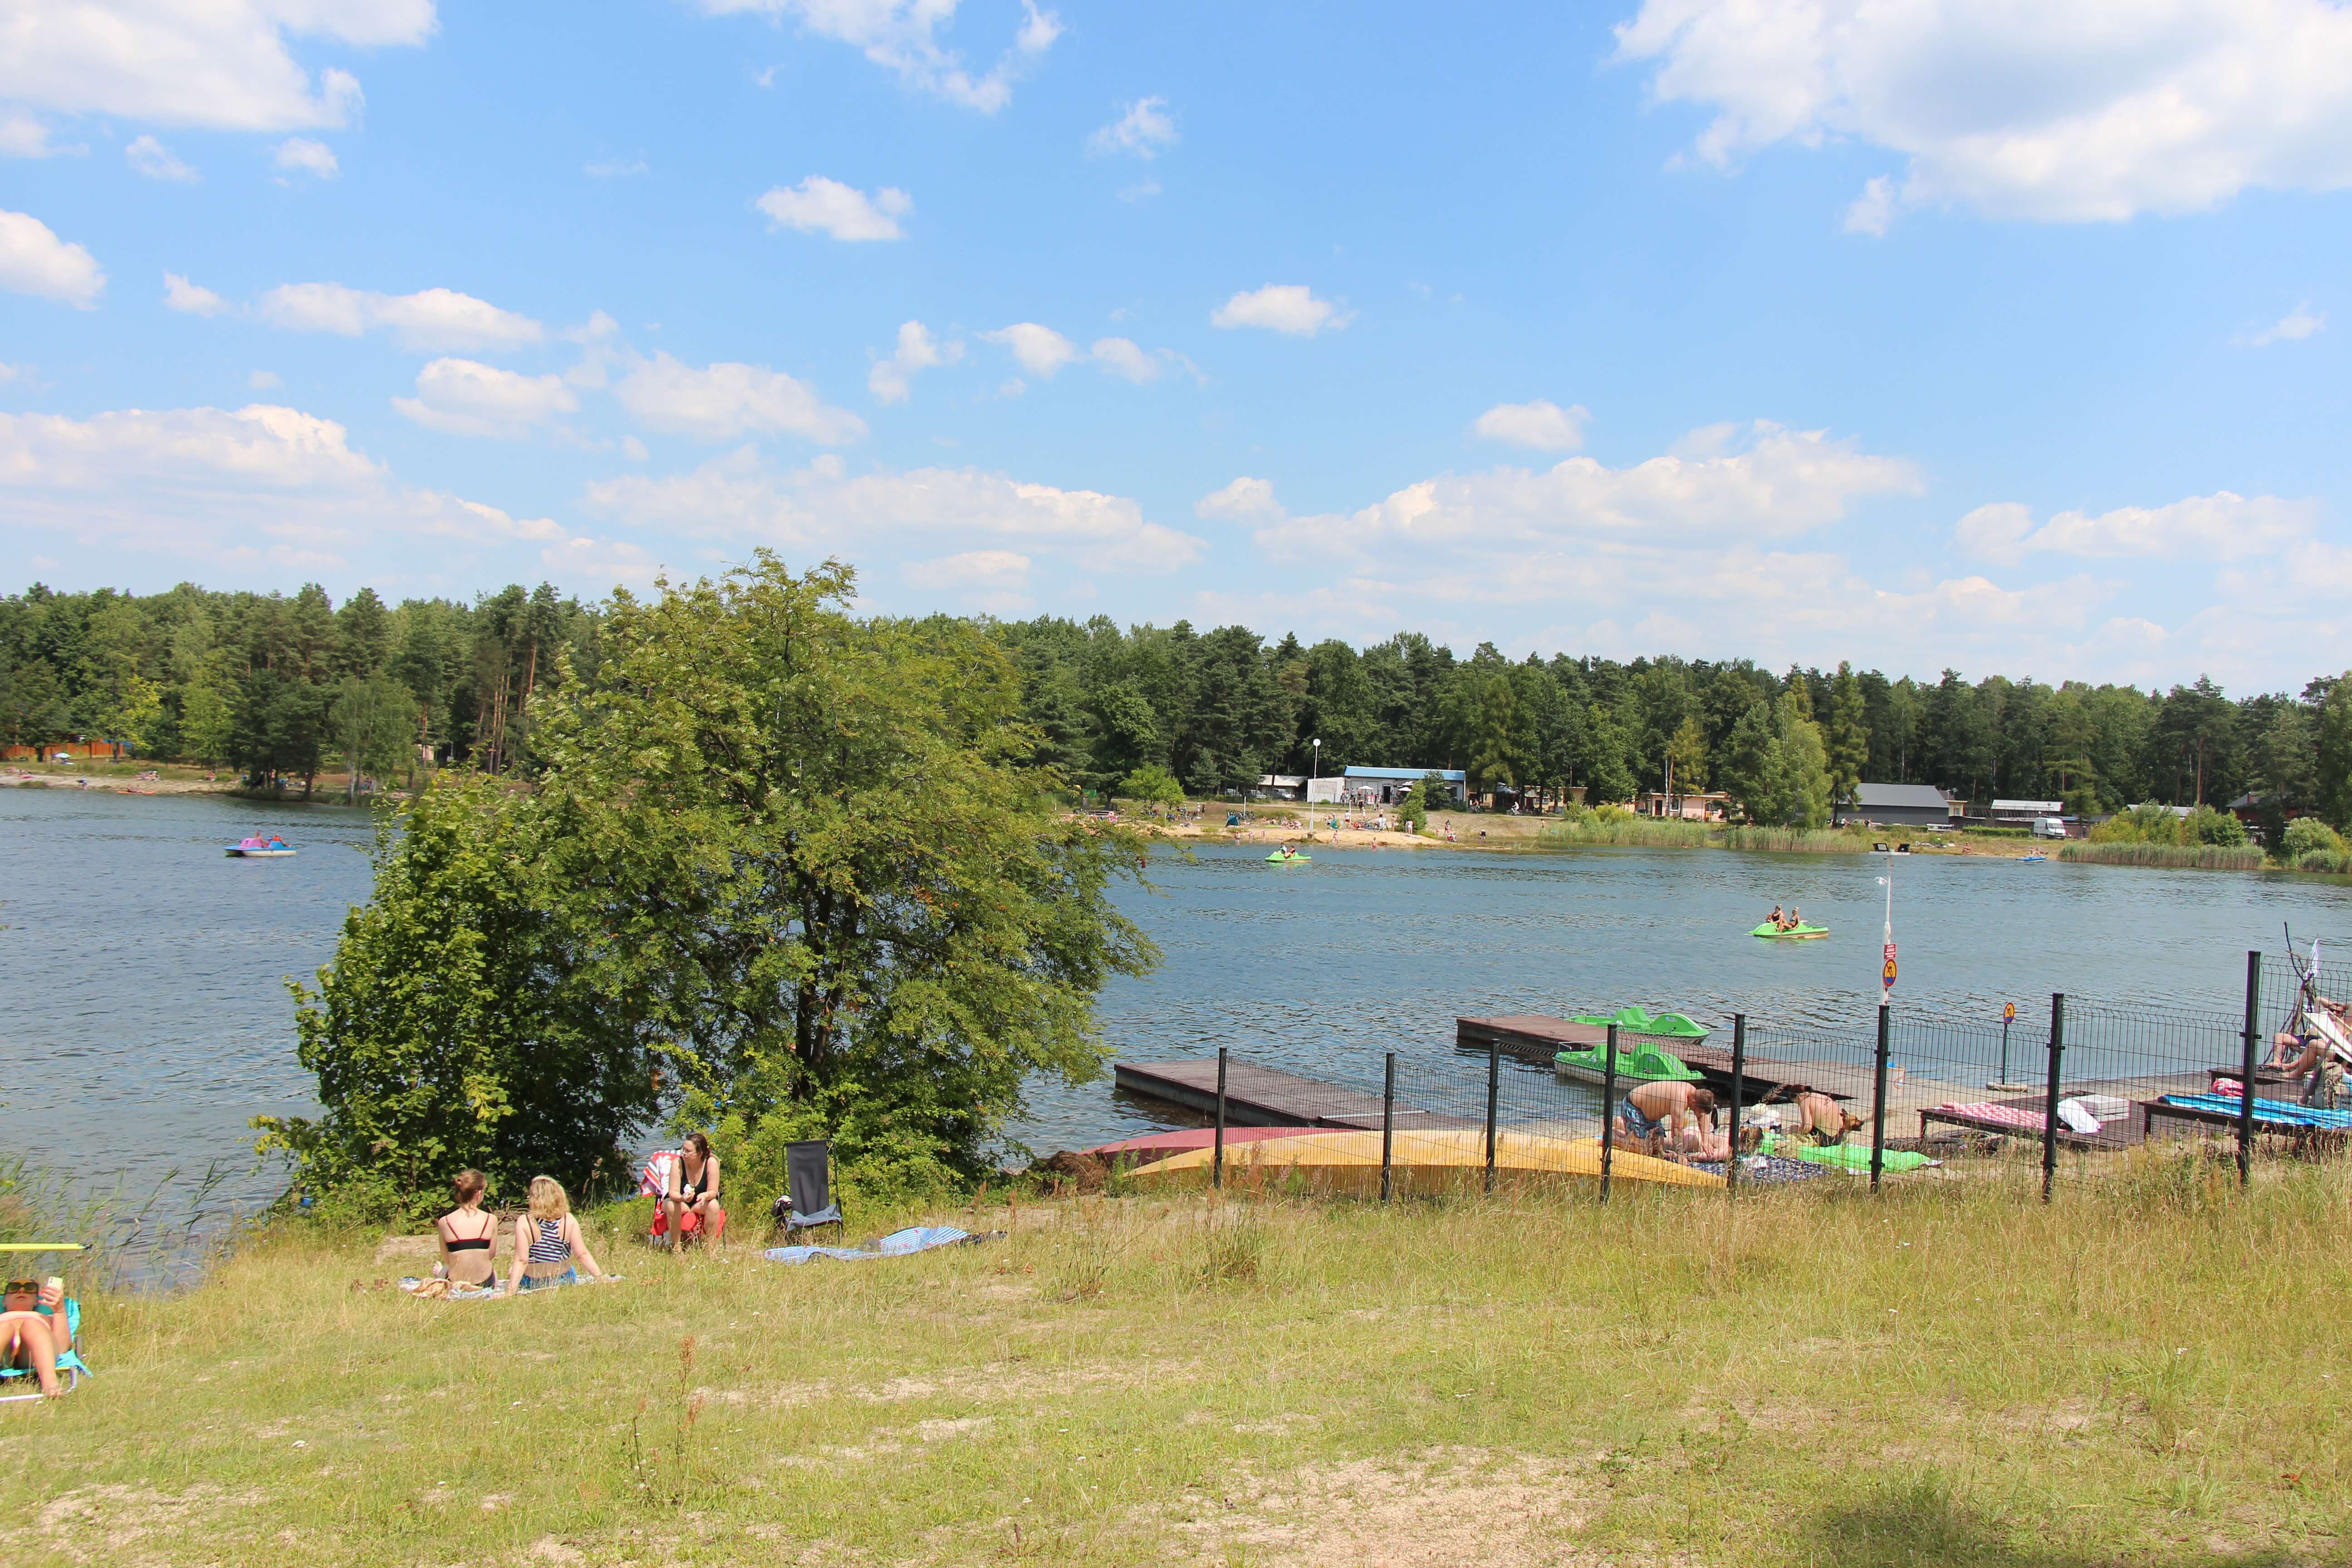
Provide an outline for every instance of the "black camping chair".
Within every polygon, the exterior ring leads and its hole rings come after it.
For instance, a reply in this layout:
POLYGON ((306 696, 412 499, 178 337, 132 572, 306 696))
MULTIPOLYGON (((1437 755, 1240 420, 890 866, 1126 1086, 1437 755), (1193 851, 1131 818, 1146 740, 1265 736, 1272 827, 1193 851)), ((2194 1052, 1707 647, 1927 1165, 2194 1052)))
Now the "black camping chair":
POLYGON ((792 1142, 786 1145, 788 1192, 773 1205, 773 1216, 789 1230, 845 1223, 840 1210, 830 1192, 830 1144, 824 1141, 792 1142))

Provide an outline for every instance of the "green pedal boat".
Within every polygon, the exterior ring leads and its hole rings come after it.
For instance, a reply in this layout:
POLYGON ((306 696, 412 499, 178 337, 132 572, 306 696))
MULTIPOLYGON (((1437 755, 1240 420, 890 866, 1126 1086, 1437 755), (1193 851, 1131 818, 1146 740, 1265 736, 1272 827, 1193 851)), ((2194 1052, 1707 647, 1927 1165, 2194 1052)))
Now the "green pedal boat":
MULTIPOLYGON (((1664 1081, 1702 1082, 1704 1077, 1669 1051, 1650 1045, 1633 1046, 1621 1042, 1618 1051, 1616 1079, 1619 1085, 1630 1088, 1645 1082, 1664 1081)), ((1605 1044, 1565 1049, 1554 1057, 1554 1071, 1559 1077, 1599 1085, 1607 1082, 1607 1052, 1605 1044)))
POLYGON ((1767 921, 1753 929, 1750 933, 1753 937, 1770 940, 1810 940, 1822 938, 1830 934, 1829 928, 1801 923, 1793 928, 1784 929, 1767 921))
POLYGON ((1678 1013, 1654 1015, 1638 1006, 1627 1006, 1612 1015, 1580 1015, 1573 1017, 1572 1022, 1603 1028, 1614 1024, 1625 1034, 1657 1037, 1672 1037, 1696 1041, 1704 1039, 1710 1031, 1707 1027, 1678 1013))
POLYGON ((1282 865, 1300 865, 1312 863, 1312 857, 1302 854, 1286 854, 1279 851, 1265 857, 1265 863, 1282 865))

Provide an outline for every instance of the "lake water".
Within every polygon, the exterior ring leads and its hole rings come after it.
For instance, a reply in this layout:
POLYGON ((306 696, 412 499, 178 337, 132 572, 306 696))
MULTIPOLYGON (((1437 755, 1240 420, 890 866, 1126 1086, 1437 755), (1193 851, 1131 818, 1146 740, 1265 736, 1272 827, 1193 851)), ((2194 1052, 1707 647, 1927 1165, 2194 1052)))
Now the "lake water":
MULTIPOLYGON (((1158 891, 1125 900, 1166 954, 1160 972, 1108 989, 1101 1016, 1119 1055, 1144 1059, 1213 1052, 1221 1044, 1296 1069, 1367 1078, 1388 1049, 1428 1059, 1450 1053, 1457 1015, 1608 1010, 1632 1002, 1719 1021, 1736 1009, 1789 1023, 1858 1026, 1876 1001, 1885 857, 1766 857, 1710 851, 1596 850, 1558 855, 1315 848, 1312 866, 1266 867, 1262 850, 1213 847, 1154 868, 1158 891), (1770 944, 1744 934, 1779 900, 1834 929, 1823 942, 1770 944)), ((54 789, 0 789, 0 1037, 13 1068, 0 1087, 9 1145, 97 1183, 186 1193, 209 1167, 224 1174, 215 1203, 258 1206, 280 1184, 252 1157, 251 1117, 311 1111, 310 1084, 295 1061, 287 977, 309 978, 329 958, 346 910, 369 895, 366 812, 196 796, 136 796, 54 789), (292 860, 231 860, 221 847, 259 825, 278 827, 303 847, 292 860)), ((1912 856, 1896 859, 1895 925, 1904 960, 1897 1005, 1994 1018, 2006 1000, 2033 1019, 2052 992, 2236 1011, 2247 948, 2278 949, 2283 921, 2302 938, 2352 930, 2352 887, 2310 879, 1912 856)), ((1181 1122, 1160 1107, 1115 1096, 1105 1079, 1078 1089, 1041 1083, 1018 1135, 1043 1152, 1181 1122)))

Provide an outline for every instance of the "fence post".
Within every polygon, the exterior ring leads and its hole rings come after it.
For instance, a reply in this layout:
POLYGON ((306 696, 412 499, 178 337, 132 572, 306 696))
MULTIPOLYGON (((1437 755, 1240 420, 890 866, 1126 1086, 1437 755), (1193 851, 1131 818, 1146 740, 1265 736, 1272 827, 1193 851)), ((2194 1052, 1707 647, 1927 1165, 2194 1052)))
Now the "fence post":
POLYGON ((2053 1197, 2057 1160, 2057 1105, 2060 1099, 2063 1039, 2064 994, 2053 994, 2044 1111, 2042 1202, 2049 1203, 2053 1197))
POLYGON ((1736 1192, 1740 1153, 1739 1136, 1743 1105, 1746 1016, 1744 1013, 1734 1016, 1731 1074, 1732 1078, 1728 1137, 1728 1154, 1726 1170, 1727 1193, 1736 1192))
POLYGON ((2237 1162, 2242 1189, 2250 1184, 2259 1022, 2261 952, 2248 951, 2242 1048, 2241 1111, 2239 1116, 2237 1162))
POLYGON ((1874 1074, 1874 1102, 1870 1176, 1871 1188, 1874 1193, 1880 1189, 1884 1164, 1885 1105, 1891 1040, 1889 1005, 1883 998, 1878 1008, 1876 1044, 1874 1074))
POLYGON ((1396 1066, 1396 1052, 1386 1053, 1382 1111, 1382 1131, 1381 1184, 1381 1199, 1383 1204, 1390 1202, 1392 1193, 1392 1148, 1396 1066))
POLYGON ((1215 1113, 1214 1150, 1213 1163, 1213 1186, 1221 1190, 1224 1155, 1224 1137, 1227 1122, 1227 1048, 1220 1047, 1218 1053, 1215 1113))
POLYGON ((1604 1205, 1610 1200, 1613 1148, 1613 1114, 1617 1099, 1616 1092, 1619 1026, 1612 1023, 1607 1026, 1604 1068, 1600 1199, 1604 1205))
POLYGON ((1499 1076, 1499 1042, 1490 1038, 1486 1099, 1484 1191, 1490 1195, 1493 1190, 1496 1173, 1499 1076))

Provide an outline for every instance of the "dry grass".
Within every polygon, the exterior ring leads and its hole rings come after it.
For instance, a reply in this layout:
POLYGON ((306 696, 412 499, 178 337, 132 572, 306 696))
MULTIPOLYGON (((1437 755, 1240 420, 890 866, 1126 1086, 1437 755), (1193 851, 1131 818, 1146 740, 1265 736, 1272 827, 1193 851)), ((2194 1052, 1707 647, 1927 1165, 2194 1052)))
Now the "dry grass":
POLYGON ((0 1506, 7 1544, 32 1563, 1632 1563, 2036 1568, 2344 1561, 2349 1419, 2332 1328, 2352 1278, 2342 1238, 2352 1186, 2340 1168, 2280 1163, 2242 1197, 2222 1167, 2181 1156, 2137 1161, 2043 1207, 2022 1167, 1867 1196, 1855 1184, 1750 1195, 1627 1190, 1605 1211, 1582 1192, 1410 1204, 1091 1200, 1022 1215, 1010 1239, 882 1264, 782 1268, 744 1248, 720 1260, 600 1246, 627 1282, 491 1304, 417 1303, 375 1282, 408 1265, 299 1235, 261 1239, 190 1295, 94 1302, 88 1341, 101 1378, 56 1406, 0 1406, 20 1426, 0 1506))

